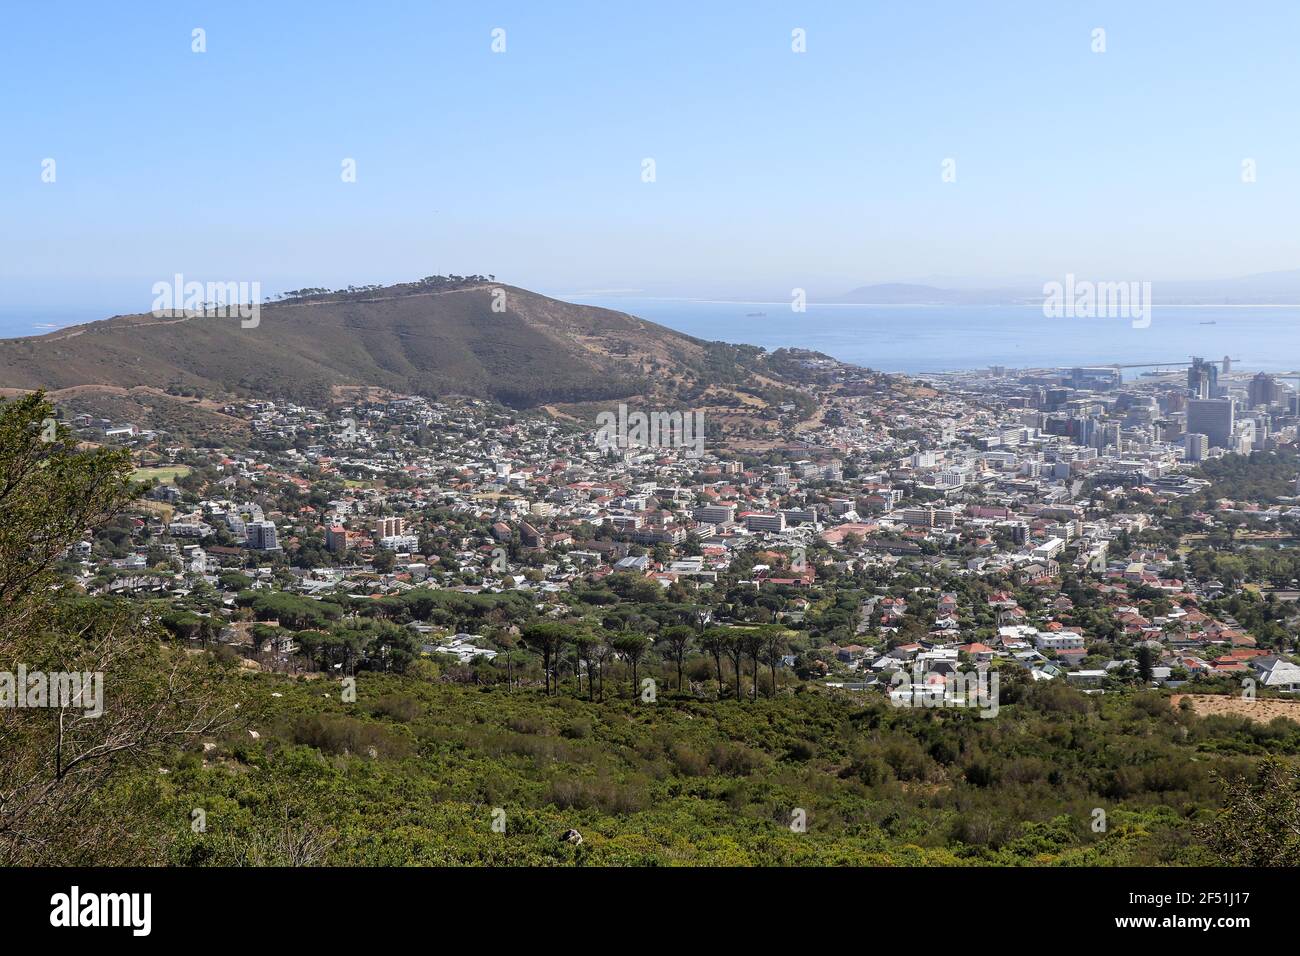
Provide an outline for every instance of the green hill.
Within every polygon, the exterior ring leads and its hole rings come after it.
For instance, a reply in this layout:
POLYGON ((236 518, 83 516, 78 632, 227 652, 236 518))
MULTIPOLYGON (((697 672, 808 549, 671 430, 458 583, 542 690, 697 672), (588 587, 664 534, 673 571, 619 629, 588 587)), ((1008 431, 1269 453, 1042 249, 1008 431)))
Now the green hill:
POLYGON ((123 388, 176 386, 216 397, 229 394, 279 398, 322 406, 343 386, 372 386, 433 397, 464 395, 491 399, 516 407, 612 400, 648 393, 669 394, 711 372, 716 359, 709 344, 623 313, 563 302, 511 286, 484 280, 452 282, 437 277, 399 286, 332 293, 317 292, 262 306, 257 327, 242 328, 239 318, 120 316, 36 337, 0 341, 0 387, 16 389, 112 386, 123 388))

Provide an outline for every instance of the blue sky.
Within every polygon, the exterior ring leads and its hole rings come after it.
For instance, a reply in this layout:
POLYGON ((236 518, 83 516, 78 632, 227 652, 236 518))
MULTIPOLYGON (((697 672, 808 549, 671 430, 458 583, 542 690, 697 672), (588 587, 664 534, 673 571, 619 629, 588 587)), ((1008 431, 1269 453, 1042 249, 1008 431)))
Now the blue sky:
POLYGON ((1075 274, 1150 279, 1217 277, 1300 267, 1300 130, 1297 107, 1300 4, 1163 2, 818 2, 680 3, 214 2, 62 3, 8 4, 0 13, 0 277, 7 306, 147 308, 150 284, 178 272, 204 280, 261 280, 264 290, 398 281, 436 272, 482 272, 555 294, 618 288, 666 294, 781 294, 796 285, 831 295, 861 283, 945 276, 989 278, 1075 274), (191 53, 192 28, 206 30, 207 53, 191 53), (807 53, 791 52, 793 28, 807 30, 807 53), (506 53, 491 52, 491 29, 506 29, 506 53), (57 182, 41 183, 42 159, 56 159, 57 182), (1240 182, 1244 158, 1256 160, 1258 182, 1240 182), (341 161, 356 159, 357 182, 341 182, 341 161), (1106 29, 1106 53, 1091 52, 1093 28, 1106 29), (943 159, 956 160, 957 182, 941 182, 943 159), (656 160, 656 182, 640 181, 644 157, 656 160))

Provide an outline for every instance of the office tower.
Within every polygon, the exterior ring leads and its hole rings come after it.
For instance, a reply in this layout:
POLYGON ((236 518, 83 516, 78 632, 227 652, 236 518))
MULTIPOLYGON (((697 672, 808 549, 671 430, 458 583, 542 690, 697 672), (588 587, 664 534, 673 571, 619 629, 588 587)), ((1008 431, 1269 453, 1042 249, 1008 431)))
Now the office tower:
POLYGON ((1189 433, 1198 433, 1206 435, 1211 447, 1217 447, 1227 449, 1231 447, 1234 424, 1234 411, 1232 399, 1194 399, 1189 402, 1187 417, 1187 429, 1189 433))
POLYGON ((1230 448, 1234 453, 1246 455, 1250 453, 1255 446, 1257 438, 1254 419, 1242 419, 1236 422, 1233 431, 1233 440, 1230 448))
POLYGON ((1253 377, 1249 386, 1249 404, 1251 408, 1270 405, 1278 400, 1278 387, 1275 379, 1266 373, 1260 372, 1253 377))
POLYGON ((1214 364, 1205 362, 1201 357, 1193 357, 1193 364, 1188 368, 1187 381, 1188 391, 1193 398, 1206 399, 1211 399, 1215 397, 1217 388, 1217 369, 1214 364))
POLYGON ((692 517, 698 522, 710 524, 731 524, 734 520, 734 507, 725 505, 704 505, 693 510, 692 517))
POLYGON ((1202 433, 1189 433, 1184 436, 1185 460, 1189 462, 1200 462, 1206 458, 1209 446, 1208 437, 1202 433))
POLYGON ((743 516, 747 530, 754 532, 782 533, 786 527, 785 515, 779 512, 775 514, 768 514, 756 513, 747 513, 743 516))
POLYGON ((1273 435, 1272 416, 1267 413, 1260 412, 1252 416, 1254 424, 1256 446, 1261 447, 1273 435))

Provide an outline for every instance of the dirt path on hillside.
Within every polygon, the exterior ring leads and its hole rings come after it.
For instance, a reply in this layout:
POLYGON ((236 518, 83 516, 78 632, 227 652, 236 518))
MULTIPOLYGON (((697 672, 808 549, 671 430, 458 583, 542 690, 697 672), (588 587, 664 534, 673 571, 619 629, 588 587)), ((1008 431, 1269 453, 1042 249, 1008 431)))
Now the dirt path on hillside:
POLYGON ((1173 695, 1170 700, 1172 706, 1178 708, 1183 699, 1190 700, 1193 711, 1199 716, 1222 715, 1242 716, 1263 723, 1267 723, 1278 717, 1283 717, 1300 723, 1300 700, 1280 699, 1248 699, 1237 696, 1194 694, 1190 695, 1173 695))

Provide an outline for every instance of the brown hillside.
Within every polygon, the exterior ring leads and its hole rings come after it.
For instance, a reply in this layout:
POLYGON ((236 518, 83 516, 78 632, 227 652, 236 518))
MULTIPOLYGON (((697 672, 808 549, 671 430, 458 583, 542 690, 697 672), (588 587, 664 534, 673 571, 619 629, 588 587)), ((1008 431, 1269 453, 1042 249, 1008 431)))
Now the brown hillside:
POLYGON ((64 389, 84 385, 182 387, 213 397, 236 394, 286 398, 318 405, 328 404, 332 385, 369 385, 432 396, 465 394, 523 407, 555 402, 603 401, 652 391, 648 378, 653 361, 675 366, 699 364, 705 343, 622 313, 567 303, 503 284, 480 284, 444 291, 409 291, 419 286, 401 286, 360 295, 328 295, 263 305, 257 328, 242 328, 237 318, 121 316, 36 337, 0 341, 0 387, 64 389), (505 290, 505 312, 492 311, 493 289, 505 290))

